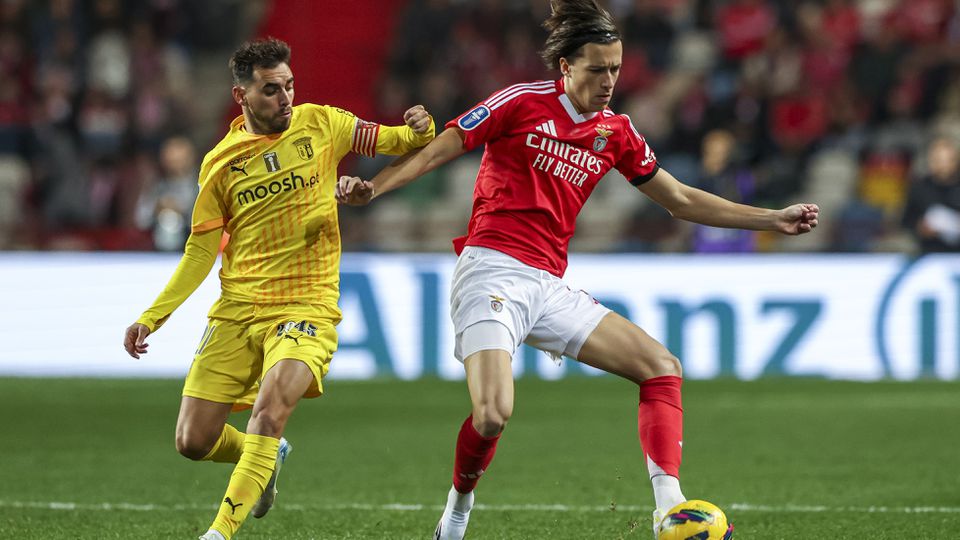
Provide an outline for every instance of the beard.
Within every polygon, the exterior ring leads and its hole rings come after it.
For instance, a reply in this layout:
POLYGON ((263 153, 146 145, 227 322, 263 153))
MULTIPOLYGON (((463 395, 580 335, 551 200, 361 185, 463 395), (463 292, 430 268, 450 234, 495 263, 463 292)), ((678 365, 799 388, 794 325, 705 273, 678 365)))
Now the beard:
POLYGON ((282 132, 289 128, 292 118, 293 117, 283 117, 278 115, 264 116, 252 111, 251 110, 251 115, 258 130, 265 134, 272 134, 282 132))

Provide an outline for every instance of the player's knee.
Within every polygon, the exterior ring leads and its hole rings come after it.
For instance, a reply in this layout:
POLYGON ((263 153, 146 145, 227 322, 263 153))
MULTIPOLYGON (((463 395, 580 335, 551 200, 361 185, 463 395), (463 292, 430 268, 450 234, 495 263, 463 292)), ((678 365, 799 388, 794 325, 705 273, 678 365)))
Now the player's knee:
POLYGON ((201 460, 208 455, 216 441, 212 440, 208 437, 192 433, 182 432, 177 432, 175 442, 177 451, 183 456, 189 459, 196 461, 201 460))
POLYGON ((644 381, 651 378, 665 376, 673 376, 682 377, 682 368, 679 360, 667 350, 665 348, 653 354, 645 355, 634 362, 626 369, 624 376, 635 383, 639 384, 644 381))
POLYGON ((488 403, 476 408, 473 413, 473 421, 474 427, 481 436, 486 437, 492 437, 497 435, 502 432, 512 413, 512 408, 509 404, 503 403, 488 403))
POLYGON ((651 367, 652 377, 667 376, 673 376, 682 377, 682 367, 679 359, 668 351, 664 350, 654 358, 651 367))
POLYGON ((481 436, 486 437, 493 437, 501 433, 505 427, 508 417, 497 415, 486 415, 479 418, 474 417, 474 427, 481 436))
POLYGON ((266 407, 253 412, 250 419, 248 432, 271 437, 279 438, 282 434, 287 420, 289 416, 289 412, 278 407, 266 407))

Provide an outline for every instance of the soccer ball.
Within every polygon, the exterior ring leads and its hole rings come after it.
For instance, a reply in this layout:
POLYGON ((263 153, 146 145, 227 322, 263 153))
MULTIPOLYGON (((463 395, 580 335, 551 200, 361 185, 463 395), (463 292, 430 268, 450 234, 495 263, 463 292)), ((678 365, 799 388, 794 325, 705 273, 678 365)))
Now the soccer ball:
POLYGON ((708 502, 700 500, 688 500, 670 509, 659 525, 657 533, 657 540, 727 540, 733 538, 733 526, 728 524, 724 512, 716 506, 708 502))

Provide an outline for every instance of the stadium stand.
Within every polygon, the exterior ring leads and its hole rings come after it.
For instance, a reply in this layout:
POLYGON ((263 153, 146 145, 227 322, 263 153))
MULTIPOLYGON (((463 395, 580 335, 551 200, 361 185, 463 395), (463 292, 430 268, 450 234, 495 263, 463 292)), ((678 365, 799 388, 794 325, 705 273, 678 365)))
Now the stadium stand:
MULTIPOLYGON (((338 104, 367 117, 391 121, 412 103, 423 102, 442 124, 499 88, 515 82, 557 77, 538 60, 548 0, 379 0, 326 17, 314 16, 326 3, 215 1, 11 0, 0 9, 0 215, 0 249, 178 250, 182 243, 192 176, 204 149, 222 132, 230 98, 221 90, 225 75, 224 60, 237 43, 257 33, 287 38, 296 50, 317 50, 315 57, 297 56, 298 100, 338 104)), ((919 250, 924 244, 903 218, 908 193, 927 176, 927 150, 934 138, 960 142, 960 14, 948 0, 608 0, 625 38, 624 68, 611 108, 630 115, 665 167, 687 183, 764 206, 811 199, 823 207, 822 233, 787 242, 765 235, 728 235, 675 222, 618 178, 606 179, 582 213, 575 251, 723 252, 800 250, 854 252, 919 250)), ((478 159, 462 159, 371 207, 342 211, 345 250, 444 251, 465 226, 478 159)), ((387 161, 382 158, 347 161, 343 171, 370 177, 387 161)))

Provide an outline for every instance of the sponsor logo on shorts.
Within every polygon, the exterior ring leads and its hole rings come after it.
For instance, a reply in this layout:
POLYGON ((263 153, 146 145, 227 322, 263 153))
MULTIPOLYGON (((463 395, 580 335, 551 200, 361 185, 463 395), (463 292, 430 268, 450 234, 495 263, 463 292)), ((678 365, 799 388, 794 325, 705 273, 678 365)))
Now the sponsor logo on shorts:
POLYGON ((490 109, 485 105, 480 105, 462 116, 458 122, 458 126, 465 131, 470 131, 474 129, 490 117, 491 113, 490 109))
POLYGON ((307 321, 300 321, 298 322, 292 321, 284 323, 279 323, 277 326, 277 330, 276 337, 292 339, 299 345, 298 336, 288 335, 288 332, 295 331, 305 334, 311 337, 316 337, 317 327, 307 321))

